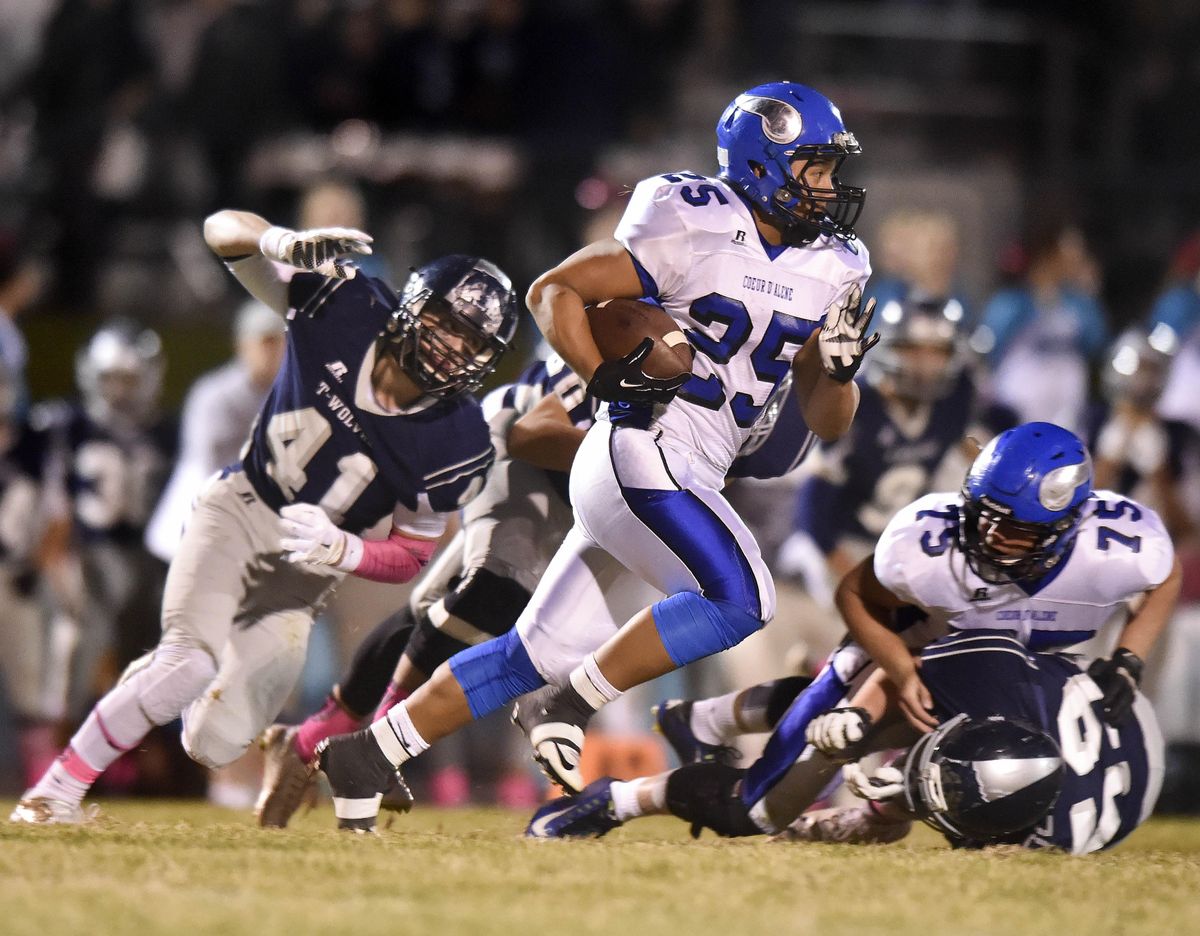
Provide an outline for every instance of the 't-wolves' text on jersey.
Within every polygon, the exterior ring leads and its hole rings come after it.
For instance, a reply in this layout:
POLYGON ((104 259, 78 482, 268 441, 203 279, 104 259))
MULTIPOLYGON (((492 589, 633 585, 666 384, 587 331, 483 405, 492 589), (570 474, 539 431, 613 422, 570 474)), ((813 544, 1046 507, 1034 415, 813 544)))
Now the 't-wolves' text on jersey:
POLYGON ((943 720, 963 712, 974 717, 1000 716, 1023 719, 1046 730, 1059 744, 1065 764, 1061 793, 1049 817, 1021 843, 1029 847, 1053 846, 1081 855, 1115 845, 1148 817, 1158 796, 1163 777, 1163 742, 1152 707, 1139 692, 1130 718, 1117 729, 1103 723, 1102 691, 1068 656, 1029 652, 1008 634, 984 631, 953 635, 931 645, 922 652, 921 675, 934 700, 936 714, 943 720))
POLYGON ((971 570, 957 542, 961 497, 947 492, 927 495, 897 513, 880 538, 874 556, 874 571, 880 582, 900 599, 924 609, 931 618, 954 630, 1000 629, 1012 632, 1025 644, 1035 650, 1063 647, 1088 639, 1122 606, 1165 580, 1173 565, 1174 547, 1157 514, 1149 508, 1108 491, 1095 491, 1084 506, 1084 517, 1069 553, 1045 576, 1034 584, 995 584, 984 581, 971 570))
MULTIPOLYGON (((653 177, 638 184, 614 236, 632 255, 644 288, 683 327, 695 351, 693 375, 671 403, 657 411, 655 425, 663 431, 662 443, 698 452, 724 477, 761 409, 807 338, 819 327, 825 308, 855 284, 862 285, 870 274, 868 255, 860 240, 851 242, 825 237, 806 247, 771 247, 760 238, 750 207, 725 182, 686 171, 653 177)), ((800 420, 795 409, 783 418, 800 420)))
POLYGON ((369 529, 394 510, 398 503, 415 510, 422 495, 436 512, 454 511, 479 491, 495 456, 478 402, 465 394, 441 402, 426 398, 404 411, 388 414, 377 403, 370 383, 377 341, 397 303, 384 283, 364 275, 346 281, 300 272, 289 285, 289 322, 285 358, 257 421, 242 462, 251 485, 274 511, 293 501, 320 505, 337 525, 356 533, 369 529))
POLYGON ((831 553, 844 536, 874 542, 896 512, 929 490, 931 479, 948 452, 962 441, 971 426, 979 423, 987 438, 1015 425, 1015 415, 1005 407, 992 406, 976 413, 977 393, 973 379, 965 372, 960 375, 952 391, 943 398, 914 412, 910 421, 901 418, 902 410, 888 406, 880 391, 860 380, 861 399, 853 424, 845 436, 830 445, 822 445, 816 473, 804 483, 798 494, 795 527, 809 534, 825 554, 831 553))

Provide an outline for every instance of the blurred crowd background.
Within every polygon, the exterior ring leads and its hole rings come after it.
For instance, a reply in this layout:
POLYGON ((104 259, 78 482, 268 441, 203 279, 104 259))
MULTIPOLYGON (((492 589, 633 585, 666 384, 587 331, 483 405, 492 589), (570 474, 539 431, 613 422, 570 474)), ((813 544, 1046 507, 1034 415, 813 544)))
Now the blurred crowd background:
MULTIPOLYGON (((280 328, 245 299, 202 244, 200 222, 214 208, 243 207, 295 228, 333 224, 365 228, 377 239, 372 271, 399 283, 409 268, 446 252, 478 252, 501 264, 522 292, 534 276, 582 244, 610 232, 637 180, 667 170, 715 171, 713 125, 735 93, 758 82, 786 77, 817 87, 837 102, 865 152, 844 173, 869 191, 859 230, 873 257, 871 291, 881 303, 930 303, 954 332, 945 366, 969 377, 977 415, 1003 408, 1009 419, 1054 419, 1090 439, 1104 485, 1144 498, 1162 512, 1187 563, 1186 597, 1150 681, 1173 755, 1164 808, 1200 810, 1200 579, 1195 558, 1200 505, 1200 138, 1200 6, 1179 0, 1017 3, 979 0, 440 0, 0 0, 0 355, 5 487, 1 499, 0 789, 15 793, 127 661, 153 643, 170 530, 206 473, 234 456, 279 358, 280 328)), ((811 506, 857 484, 851 443, 818 454, 793 477, 731 489, 776 562, 783 601, 770 635, 664 691, 722 689, 816 664, 838 635, 828 587, 896 509, 932 486, 959 483, 967 454, 948 442, 893 476, 876 472, 847 524, 811 506)), ((358 638, 405 595, 396 589, 348 587, 315 637, 296 715, 320 699, 358 638)), ((520 767, 488 728, 473 760, 464 741, 428 769, 459 771, 434 792, 445 800, 524 796, 520 767)), ((201 793, 207 779, 188 767, 168 734, 107 778, 111 792, 201 793)), ((632 701, 609 727, 636 739, 622 757, 661 757, 632 701)), ((537 349, 529 321, 497 380, 514 375, 537 349)), ((883 360, 868 378, 888 405, 907 393, 883 360)))

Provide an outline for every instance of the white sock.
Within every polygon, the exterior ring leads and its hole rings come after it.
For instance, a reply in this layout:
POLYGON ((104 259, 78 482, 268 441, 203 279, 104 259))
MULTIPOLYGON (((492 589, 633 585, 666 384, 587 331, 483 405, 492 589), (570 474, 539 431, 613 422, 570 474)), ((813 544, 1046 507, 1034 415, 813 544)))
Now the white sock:
POLYGON ((721 745, 733 743, 741 734, 735 714, 735 702, 741 690, 717 697, 694 701, 691 712, 690 725, 693 733, 697 739, 706 744, 721 745))
POLYGON ((622 693, 611 685, 600 670, 593 653, 585 657, 584 661, 571 672, 569 677, 571 685, 586 702, 596 711, 618 698, 622 693))
POLYGON ((137 745, 153 726, 141 709, 136 678, 118 685, 99 702, 72 738, 68 746, 30 792, 31 796, 46 796, 79 804, 99 775, 123 754, 137 745))
POLYGON ((626 782, 616 781, 609 787, 615 817, 622 822, 642 816, 660 814, 666 812, 667 783, 665 774, 655 777, 645 777, 626 782))
POLYGON ((370 725, 371 731, 384 754, 393 765, 398 767, 405 762, 417 756, 429 748, 429 743, 424 740, 414 726, 407 710, 405 702, 400 702, 389 710, 386 716, 370 725))

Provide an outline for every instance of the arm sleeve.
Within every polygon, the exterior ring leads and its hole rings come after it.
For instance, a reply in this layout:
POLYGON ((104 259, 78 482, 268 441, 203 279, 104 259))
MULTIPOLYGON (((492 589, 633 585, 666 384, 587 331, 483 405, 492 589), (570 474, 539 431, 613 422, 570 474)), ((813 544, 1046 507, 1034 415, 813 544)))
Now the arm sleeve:
POLYGON ((293 278, 289 269, 273 262, 260 255, 251 255, 237 259, 225 261, 225 265, 248 293, 280 315, 286 315, 289 304, 289 284, 293 278))
POLYGON ((647 295, 655 297, 671 296, 676 292, 687 274, 691 260, 690 231, 680 215, 675 186, 657 177, 642 181, 635 189, 614 236, 631 254, 647 295))

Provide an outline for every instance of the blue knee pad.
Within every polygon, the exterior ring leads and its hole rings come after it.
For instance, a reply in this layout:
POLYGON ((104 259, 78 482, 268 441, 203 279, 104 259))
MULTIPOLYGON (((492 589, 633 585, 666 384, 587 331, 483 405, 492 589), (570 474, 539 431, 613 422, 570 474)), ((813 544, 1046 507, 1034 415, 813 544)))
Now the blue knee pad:
POLYGON ((670 658, 679 667, 734 646, 763 627, 766 622, 742 607, 729 601, 707 599, 692 592, 680 592, 653 605, 652 611, 658 633, 670 658))
POLYGON ((821 674, 795 699, 776 725, 760 758, 747 771, 741 787, 741 797, 744 804, 750 808, 764 797, 795 763, 807 746, 806 733, 808 725, 813 718, 836 705, 844 696, 847 688, 832 666, 827 666, 821 674))
POLYGON ((545 685, 545 681, 535 668, 515 628, 504 635, 469 648, 454 655, 448 662, 453 674, 463 690, 474 718, 479 719, 524 694, 545 685))

